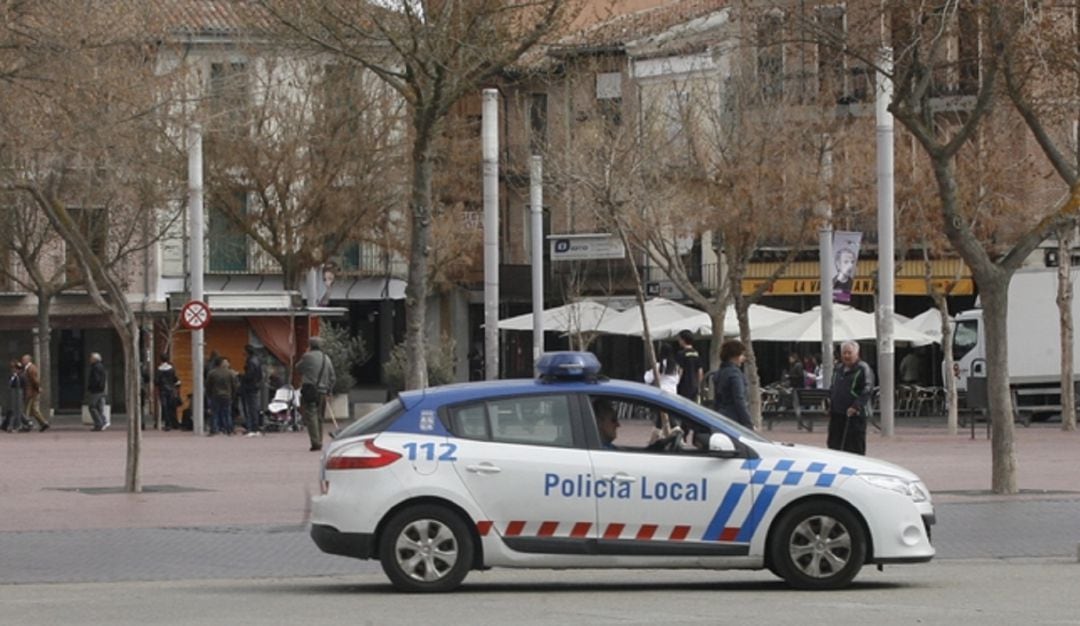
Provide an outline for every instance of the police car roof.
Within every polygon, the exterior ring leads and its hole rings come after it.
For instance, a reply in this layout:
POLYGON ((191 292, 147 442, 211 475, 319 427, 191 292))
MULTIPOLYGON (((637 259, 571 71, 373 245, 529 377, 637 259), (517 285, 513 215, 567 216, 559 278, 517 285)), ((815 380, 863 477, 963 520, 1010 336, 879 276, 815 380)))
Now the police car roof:
POLYGON ((661 395, 659 388, 634 381, 616 380, 602 380, 596 381, 568 380, 543 381, 536 379, 505 379, 507 380, 484 381, 452 384, 404 392, 399 395, 408 407, 419 401, 433 402, 441 405, 474 399, 565 392, 580 393, 584 392, 619 393, 629 393, 640 396, 661 395))

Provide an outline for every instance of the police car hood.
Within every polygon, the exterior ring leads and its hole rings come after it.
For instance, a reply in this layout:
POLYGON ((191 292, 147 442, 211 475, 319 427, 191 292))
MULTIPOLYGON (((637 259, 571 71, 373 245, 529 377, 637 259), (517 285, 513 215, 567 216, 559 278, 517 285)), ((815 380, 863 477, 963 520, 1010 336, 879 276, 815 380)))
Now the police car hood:
POLYGON ((763 459, 772 457, 845 466, 853 468, 860 473, 892 475, 909 480, 920 480, 916 474, 898 465, 881 460, 850 453, 810 446, 796 444, 772 442, 754 442, 749 444, 763 459))

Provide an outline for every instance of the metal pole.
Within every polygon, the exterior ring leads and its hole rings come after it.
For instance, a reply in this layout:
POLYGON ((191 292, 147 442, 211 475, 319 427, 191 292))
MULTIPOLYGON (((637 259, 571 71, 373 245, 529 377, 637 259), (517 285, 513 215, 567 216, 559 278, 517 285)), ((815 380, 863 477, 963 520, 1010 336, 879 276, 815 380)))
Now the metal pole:
MULTIPOLYGON (((191 299, 204 301, 204 266, 203 164, 201 127, 195 123, 188 129, 189 226, 190 224, 189 256, 191 283, 191 299)), ((202 436, 204 429, 205 390, 204 385, 204 330, 194 330, 191 334, 192 364, 192 405, 193 435, 202 436)))
MULTIPOLYGON (((822 222, 819 232, 820 259, 819 264, 820 284, 821 334, 821 367, 823 387, 829 388, 832 382, 833 366, 833 307, 832 278, 835 272, 833 256, 833 235, 831 206, 826 200, 819 208, 822 222)), ((826 182, 832 179, 831 138, 826 137, 826 145, 822 155, 822 177, 826 182)))
POLYGON ((498 202, 498 91, 494 89, 483 89, 482 127, 484 234, 484 296, 485 318, 485 379, 494 380, 499 377, 499 346, 498 323, 499 287, 498 202))
POLYGON ((533 354, 534 364, 544 351, 544 334, 543 311, 544 300, 543 267, 543 219, 542 215, 543 195, 543 158, 535 154, 531 159, 530 175, 531 259, 533 325, 533 354))
POLYGON ((882 435, 890 438, 894 433, 895 365, 894 327, 895 297, 894 281, 895 273, 894 242, 894 120, 887 108, 892 98, 893 86, 888 74, 892 69, 892 49, 886 47, 881 50, 881 71, 877 75, 877 85, 875 105, 876 112, 878 203, 878 229, 879 243, 878 264, 879 308, 878 364, 880 395, 880 411, 882 435))

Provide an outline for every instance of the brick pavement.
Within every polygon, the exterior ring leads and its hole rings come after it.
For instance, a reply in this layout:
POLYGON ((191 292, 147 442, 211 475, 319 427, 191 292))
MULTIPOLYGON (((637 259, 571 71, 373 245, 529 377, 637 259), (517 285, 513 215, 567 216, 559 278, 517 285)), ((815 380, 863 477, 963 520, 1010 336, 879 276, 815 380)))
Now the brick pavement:
MULTIPOLYGON (((305 522, 308 496, 317 489, 317 453, 309 452, 306 433, 275 433, 260 437, 195 437, 191 433, 146 431, 143 438, 142 473, 143 485, 171 485, 199 490, 158 493, 92 495, 63 489, 117 487, 124 483, 126 433, 120 418, 108 432, 91 432, 72 418, 60 417, 48 433, 0 434, 0 531, 14 531, 252 525, 299 525, 305 522)), ((990 444, 981 428, 973 441, 967 431, 950 437, 939 420, 898 421, 895 438, 887 439, 872 431, 868 438, 869 455, 897 463, 918 473, 935 493, 936 503, 996 500, 986 492, 990 485, 990 444)), ((1074 475, 1080 459, 1080 433, 1061 432, 1059 423, 1016 428, 1016 452, 1022 497, 1035 497, 1080 498, 1074 475)), ((812 433, 796 432, 792 423, 782 423, 766 435, 777 440, 816 445, 824 444, 824 427, 812 433)), ((640 423, 625 427, 648 427, 640 423)))

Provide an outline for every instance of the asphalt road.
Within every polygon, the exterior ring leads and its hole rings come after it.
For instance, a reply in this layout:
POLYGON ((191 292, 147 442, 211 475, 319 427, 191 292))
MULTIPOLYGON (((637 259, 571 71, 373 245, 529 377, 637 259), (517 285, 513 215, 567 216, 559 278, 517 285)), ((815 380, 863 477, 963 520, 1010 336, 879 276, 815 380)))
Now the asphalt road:
POLYGON ((1080 606, 1067 588, 1075 585, 1080 566, 1068 559, 970 560, 945 559, 927 564, 864 571, 849 589, 833 592, 793 592, 766 572, 636 571, 493 571, 472 573, 462 588, 453 594, 420 596, 394 593, 380 573, 312 578, 154 582, 0 585, 0 621, 6 624, 113 626, 181 623, 188 626, 254 624, 266 625, 325 624, 378 625, 391 624, 488 625, 665 624, 858 624, 948 624, 953 625, 1080 624, 1080 606))
MULTIPOLYGON (((377 564, 324 554, 315 547, 301 524, 152 528, 63 530, 0 533, 0 583, 63 583, 184 580, 226 578, 232 579, 348 575, 377 571, 377 564)), ((996 559, 1011 558, 1075 557, 1080 541, 1080 499, 1032 499, 943 504, 937 506, 938 522, 932 533, 938 553, 937 560, 984 558, 996 559)))

